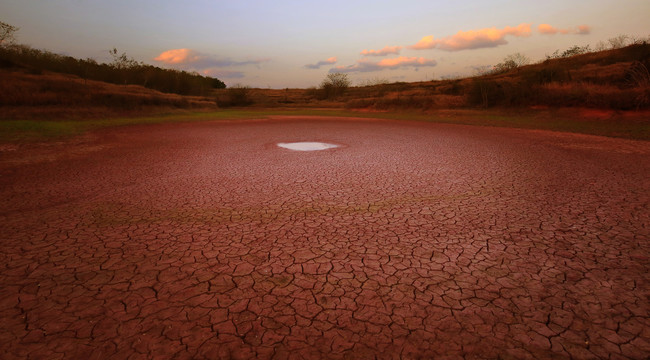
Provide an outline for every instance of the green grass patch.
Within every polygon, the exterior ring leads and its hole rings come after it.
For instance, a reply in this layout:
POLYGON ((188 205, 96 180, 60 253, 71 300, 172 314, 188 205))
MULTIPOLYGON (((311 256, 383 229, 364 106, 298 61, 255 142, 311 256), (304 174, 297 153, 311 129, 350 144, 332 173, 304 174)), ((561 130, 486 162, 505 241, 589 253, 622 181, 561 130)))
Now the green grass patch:
POLYGON ((94 131, 110 127, 179 122, 260 119, 265 119, 271 116, 311 116, 373 118, 455 124, 536 129, 578 133, 645 140, 650 140, 650 122, 642 115, 632 117, 621 115, 614 115, 607 119, 586 119, 553 111, 541 111, 527 110, 514 113, 503 110, 472 110, 442 111, 430 113, 415 112, 360 112, 348 110, 334 109, 230 109, 208 112, 199 112, 150 116, 79 120, 0 120, 0 142, 30 142, 47 141, 79 135, 89 131, 94 131))
POLYGON ((33 142, 54 140, 83 134, 88 131, 92 131, 110 127, 177 122, 202 121, 225 119, 245 119, 257 116, 251 112, 229 111, 207 113, 201 112, 178 115, 179 114, 138 117, 109 118, 105 119, 70 120, 22 120, 0 119, 0 142, 33 142))
POLYGON ((84 131, 82 124, 65 121, 50 121, 28 120, 0 120, 0 141, 5 142, 20 142, 38 140, 45 140, 78 135, 84 131))

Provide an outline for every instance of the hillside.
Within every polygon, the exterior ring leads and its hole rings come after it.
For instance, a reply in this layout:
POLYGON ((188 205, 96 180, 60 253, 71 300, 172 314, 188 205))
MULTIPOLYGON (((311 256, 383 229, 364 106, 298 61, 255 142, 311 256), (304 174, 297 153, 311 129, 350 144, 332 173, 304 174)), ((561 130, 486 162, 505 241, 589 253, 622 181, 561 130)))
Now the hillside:
MULTIPOLYGON (((376 85, 351 87, 341 96, 325 99, 318 89, 286 89, 282 90, 248 89, 248 103, 263 107, 344 107, 352 109, 391 110, 409 109, 422 110, 499 107, 503 108, 539 106, 552 107, 581 107, 620 110, 637 110, 650 108, 650 44, 642 43, 622 48, 553 59, 500 72, 494 72, 481 76, 458 79, 410 83, 384 83, 376 85)), ((215 90, 218 98, 227 100, 231 89, 215 90)))
POLYGON ((99 81, 85 80, 73 75, 54 73, 31 74, 23 71, 1 69, 0 76, 3 80, 0 84, 0 118, 33 118, 43 116, 50 118, 73 118, 133 115, 166 111, 176 109, 215 109, 216 105, 209 98, 194 96, 185 96, 174 94, 168 94, 135 85, 117 85, 99 81))
MULTIPOLYGON (((619 111, 647 110, 650 106, 650 44, 642 43, 623 48, 550 59, 538 63, 468 78, 410 83, 381 83, 376 85, 349 87, 342 95, 327 97, 320 88, 302 89, 253 89, 241 86, 224 89, 200 88, 201 96, 190 96, 166 93, 146 88, 141 85, 120 85, 88 79, 78 75, 53 72, 39 68, 36 61, 21 63, 14 61, 0 69, 0 75, 3 80, 0 84, 0 117, 7 119, 47 117, 52 118, 69 118, 119 116, 166 112, 173 109, 215 109, 219 107, 288 108, 342 108, 367 111, 422 111, 426 113, 443 110, 496 108, 500 109, 533 108, 588 108, 619 111)), ((132 78, 136 79, 142 77, 136 73, 132 78)))

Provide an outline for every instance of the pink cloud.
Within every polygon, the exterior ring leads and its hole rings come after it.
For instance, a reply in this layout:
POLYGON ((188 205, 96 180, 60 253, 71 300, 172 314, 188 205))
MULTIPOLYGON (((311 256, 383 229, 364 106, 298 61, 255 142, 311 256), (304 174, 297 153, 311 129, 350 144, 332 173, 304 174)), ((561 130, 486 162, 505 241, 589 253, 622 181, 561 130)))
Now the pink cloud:
POLYGON ((387 46, 380 50, 363 50, 360 55, 369 56, 385 56, 389 54, 399 54, 399 53, 402 48, 401 46, 387 46))
POLYGON ((271 60, 267 58, 251 59, 241 61, 237 61, 226 58, 219 58, 210 54, 206 54, 190 49, 183 48, 181 49, 173 49, 165 51, 158 55, 154 60, 165 64, 179 66, 187 68, 204 69, 215 67, 242 66, 243 65, 258 65, 271 60))
POLYGON ((496 27, 465 31, 460 31, 454 35, 438 39, 436 39, 432 36, 425 36, 417 43, 409 47, 418 50, 425 49, 431 49, 435 48, 447 51, 457 51, 469 49, 488 48, 506 44, 508 43, 505 38, 506 36, 523 37, 527 37, 531 35, 531 24, 523 23, 515 27, 508 26, 502 29, 497 29, 496 27))
POLYGON ((184 48, 182 49, 176 49, 168 50, 163 52, 154 59, 156 61, 171 65, 191 63, 199 61, 205 57, 193 50, 184 48))
POLYGON ((581 25, 575 28, 565 29, 560 29, 548 24, 540 24, 538 27, 538 32, 542 34, 548 35, 561 34, 574 34, 583 35, 591 33, 591 27, 587 25, 581 25))
POLYGON ((335 64, 337 61, 337 57, 331 57, 325 60, 321 61, 320 61, 314 64, 308 64, 304 66, 305 68, 312 69, 318 69, 322 66, 333 64, 335 64))
POLYGON ((365 72, 378 71, 386 69, 394 69, 406 67, 411 67, 415 68, 424 67, 429 67, 437 65, 436 61, 432 59, 428 59, 421 57, 407 57, 401 56, 397 58, 385 59, 378 62, 375 62, 368 59, 360 59, 356 64, 347 66, 338 66, 330 70, 330 72, 341 72, 345 73, 350 72, 365 72))
POLYGON ((548 35, 556 34, 559 30, 556 28, 548 24, 540 24, 538 27, 538 31, 543 34, 550 34, 548 35))

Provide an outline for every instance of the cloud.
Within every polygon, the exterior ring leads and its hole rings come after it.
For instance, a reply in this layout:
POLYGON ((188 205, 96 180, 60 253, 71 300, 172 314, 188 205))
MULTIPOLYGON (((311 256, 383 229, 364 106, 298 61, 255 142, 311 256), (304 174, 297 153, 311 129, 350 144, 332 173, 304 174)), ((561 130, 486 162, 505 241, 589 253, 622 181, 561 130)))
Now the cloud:
POLYGON ((228 58, 219 58, 215 56, 198 52, 194 50, 184 48, 182 49, 173 49, 165 51, 158 55, 154 60, 169 65, 173 65, 188 68, 205 69, 213 67, 227 67, 231 66, 258 65, 271 60, 267 58, 249 59, 241 61, 235 61, 228 58))
POLYGON ((188 49, 173 49, 162 52, 158 57, 154 58, 155 61, 162 62, 169 65, 191 63, 199 61, 203 58, 198 52, 188 49))
POLYGON ((528 37, 531 33, 531 24, 523 23, 515 27, 508 26, 502 29, 497 29, 496 27, 465 31, 460 31, 454 35, 438 39, 436 39, 432 36, 425 36, 417 43, 408 48, 419 50, 436 48, 447 51, 457 51, 469 49, 488 48, 504 45, 508 43, 505 38, 506 36, 523 37, 528 37))
POLYGON ((325 60, 321 61, 320 61, 314 64, 308 64, 304 66, 305 68, 312 69, 318 69, 322 66, 333 64, 334 64, 337 62, 337 58, 335 57, 331 57, 325 60))
POLYGON ((399 54, 402 47, 400 46, 387 46, 380 50, 363 50, 360 55, 369 56, 385 56, 391 54, 399 54))
POLYGON ((577 27, 577 29, 576 34, 585 35, 590 34, 591 32, 591 27, 587 25, 581 25, 577 27))
POLYGON ((538 27, 538 32, 542 34, 548 35, 561 34, 572 34, 585 35, 591 33, 591 27, 587 25, 580 25, 575 28, 565 29, 560 29, 548 24, 540 24, 538 27))
POLYGON ((359 60, 356 64, 347 66, 340 66, 330 69, 330 73, 337 72, 347 73, 352 72, 365 72, 378 71, 386 69, 394 69, 406 67, 414 67, 416 70, 420 67, 427 67, 436 66, 437 62, 432 59, 428 59, 421 57, 407 57, 401 56, 397 58, 386 59, 376 62, 366 59, 359 60))

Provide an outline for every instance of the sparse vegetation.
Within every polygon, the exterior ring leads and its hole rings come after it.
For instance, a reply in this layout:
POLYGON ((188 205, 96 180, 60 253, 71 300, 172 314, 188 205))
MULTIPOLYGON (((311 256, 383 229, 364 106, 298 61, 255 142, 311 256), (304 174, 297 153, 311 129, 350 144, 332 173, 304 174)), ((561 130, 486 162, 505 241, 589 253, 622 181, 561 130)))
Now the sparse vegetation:
POLYGON ((251 88, 248 86, 240 84, 236 84, 218 93, 217 98, 217 105, 224 107, 237 107, 248 106, 254 103, 251 97, 251 88))
POLYGON ((636 109, 648 107, 650 106, 650 73, 647 66, 648 62, 643 63, 635 60, 626 71, 626 75, 625 75, 627 82, 631 88, 638 89, 635 97, 636 105, 636 109))
POLYGON ((167 94, 135 85, 118 85, 92 80, 84 80, 72 75, 52 73, 44 74, 33 74, 23 71, 10 71, 0 69, 0 95, 0 119, 28 119, 41 117, 59 119, 99 117, 110 115, 138 114, 142 113, 168 111, 174 109, 185 109, 216 108, 214 101, 203 97, 183 96, 176 94, 167 94))
POLYGON ((632 39, 627 35, 619 35, 617 36, 609 39, 608 41, 611 49, 617 49, 622 48, 626 46, 630 43, 630 39, 632 39))
POLYGON ((530 59, 519 53, 507 56, 497 66, 476 68, 476 77, 462 79, 398 85, 394 84, 385 84, 381 95, 371 91, 377 87, 352 88, 346 96, 348 108, 373 108, 378 110, 397 109, 421 109, 425 110, 447 108, 478 107, 482 108, 495 107, 547 106, 554 107, 585 107, 620 110, 644 109, 650 107, 648 88, 645 81, 645 70, 650 62, 650 44, 637 40, 635 44, 622 48, 593 52, 589 46, 573 46, 562 52, 558 51, 541 63, 530 65, 530 59))
POLYGON ((319 88, 321 92, 321 99, 329 99, 336 98, 342 96, 349 87, 351 83, 349 79, 347 74, 341 73, 329 73, 326 77, 321 83, 319 88))
POLYGON ((566 58, 587 53, 591 52, 590 45, 582 46, 575 45, 560 53, 558 49, 552 54, 546 56, 546 60, 556 59, 561 58, 566 58))
POLYGON ((501 63, 497 64, 492 71, 492 73, 497 74, 509 71, 520 67, 526 65, 530 63, 530 58, 520 53, 517 53, 506 56, 501 63))
POLYGON ((390 83, 388 79, 376 77, 374 78, 366 79, 362 81, 360 81, 358 86, 363 87, 368 87, 386 85, 390 83))

